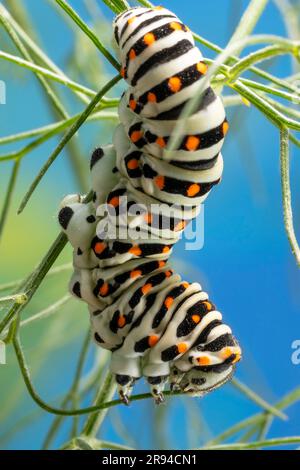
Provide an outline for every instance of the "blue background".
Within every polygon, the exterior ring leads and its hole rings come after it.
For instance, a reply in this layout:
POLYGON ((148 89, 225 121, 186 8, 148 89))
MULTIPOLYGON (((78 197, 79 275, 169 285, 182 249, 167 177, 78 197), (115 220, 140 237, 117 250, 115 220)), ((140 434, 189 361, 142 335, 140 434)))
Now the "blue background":
MULTIPOLYGON (((280 179, 278 130, 254 109, 245 107, 229 109, 231 128, 223 153, 225 165, 223 181, 211 194, 205 206, 205 243, 202 251, 184 251, 183 242, 175 250, 175 260, 186 280, 199 281, 222 312, 243 347, 244 359, 237 369, 237 376, 272 403, 299 385, 300 367, 292 364, 292 342, 300 337, 300 298, 299 287, 300 275, 287 240, 283 224, 280 179)), ((131 438, 139 448, 163 447, 184 448, 201 444, 205 439, 257 411, 257 407, 230 386, 226 386, 202 400, 174 398, 168 408, 163 408, 160 426, 154 424, 152 402, 135 403, 128 409, 114 410, 104 425, 101 436, 107 439, 130 443, 131 438), (167 430, 161 438, 162 429, 167 430), (117 420, 122 418, 122 426, 117 420)), ((59 157, 42 182, 25 212, 17 218, 15 212, 18 202, 34 176, 55 145, 55 139, 29 155, 24 159, 7 231, 1 249, 5 272, 1 273, 3 282, 25 276, 40 259, 58 231, 55 216, 60 199, 66 194, 79 191, 64 153, 59 157)), ((0 106, 1 137, 52 122, 38 85, 30 72, 20 70, 15 66, 0 62, 1 72, 7 84, 7 106, 0 106)), ((225 46, 247 1, 216 0, 208 2, 191 0, 166 0, 163 5, 175 11, 191 29, 221 46, 225 46)), ((75 37, 55 11, 44 1, 27 0, 23 2, 28 8, 49 55, 63 70, 75 37)), ((40 366, 40 372, 34 377, 42 396, 54 398, 68 388, 82 338, 79 332, 66 346, 50 351, 50 356, 40 366)), ((4 448, 14 449, 39 447, 53 417, 39 413, 30 424, 4 441, 4 448)), ((36 407, 27 396, 22 382, 13 382, 17 369, 12 374, 0 368, 0 372, 5 380, 4 393, 19 389, 20 397, 13 410, 0 425, 1 435, 5 435, 28 410, 34 414, 36 407)), ((91 148, 97 144, 108 143, 111 135, 98 124, 88 124, 80 131, 77 139, 87 164, 91 148)), ((283 22, 271 0, 256 29, 257 33, 286 35, 283 22)), ((269 437, 299 435, 300 404, 288 409, 289 422, 276 420, 270 432, 269 437)), ((300 233, 299 216, 299 150, 291 148, 291 167, 295 229, 300 233)), ((291 73, 291 61, 284 58, 268 65, 273 74, 284 77, 291 73)), ((82 1, 73 0, 72 4, 83 18, 90 21, 82 1)), ((9 165, 1 166, 0 184, 2 192, 8 177, 9 165)), ((67 440, 68 420, 54 446, 67 440)), ((38 343, 38 338, 28 337, 28 354, 38 343)), ((89 325, 84 306, 80 305, 84 326, 89 325)), ((102 13, 109 19, 113 17, 108 9, 101 4, 102 13)), ((9 355, 10 361, 6 369, 13 367, 14 357, 9 355)), ((203 47, 204 56, 214 57, 209 51, 203 47)), ((71 112, 79 111, 79 107, 72 104, 71 112)), ((63 260, 68 261, 70 254, 68 249, 63 260)), ((99 88, 105 79, 99 77, 99 88)), ((60 288, 65 289, 67 277, 60 288)), ((37 346, 32 355, 39 354, 37 346)), ((145 389, 140 384, 137 391, 145 389)), ((87 368, 92 360, 92 353, 87 368)))

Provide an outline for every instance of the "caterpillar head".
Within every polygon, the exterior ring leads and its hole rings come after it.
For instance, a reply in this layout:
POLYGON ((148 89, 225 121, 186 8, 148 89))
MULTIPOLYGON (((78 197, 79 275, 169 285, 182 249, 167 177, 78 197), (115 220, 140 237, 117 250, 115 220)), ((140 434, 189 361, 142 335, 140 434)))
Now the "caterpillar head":
POLYGON ((201 397, 210 392, 218 388, 230 380, 234 372, 235 366, 229 366, 224 372, 207 372, 203 370, 198 370, 194 367, 187 372, 182 372, 174 366, 171 373, 170 378, 172 389, 183 392, 188 395, 197 397, 201 397))
POLYGON ((199 353, 199 348, 195 348, 189 351, 188 357, 182 358, 173 365, 170 376, 171 389, 180 391, 179 390, 189 395, 201 397, 207 393, 216 389, 224 384, 231 379, 235 369, 235 363, 239 361, 241 357, 241 350, 237 343, 235 346, 227 347, 220 351, 208 354, 199 353), (188 359, 189 365, 188 369, 186 359, 188 359))

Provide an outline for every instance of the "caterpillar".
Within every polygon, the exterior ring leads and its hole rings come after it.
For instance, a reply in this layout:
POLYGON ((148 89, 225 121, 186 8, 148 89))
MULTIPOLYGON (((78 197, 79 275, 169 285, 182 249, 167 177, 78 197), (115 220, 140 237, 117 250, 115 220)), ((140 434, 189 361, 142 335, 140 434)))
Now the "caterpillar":
POLYGON ((207 67, 189 29, 170 11, 162 7, 151 8, 137 7, 128 10, 116 17, 113 24, 114 36, 122 66, 121 74, 129 86, 120 99, 119 112, 120 123, 115 131, 112 144, 94 151, 90 161, 93 200, 85 205, 79 195, 66 196, 58 216, 60 225, 74 248, 73 261, 74 271, 70 284, 71 293, 88 304, 93 338, 98 345, 112 352, 110 368, 115 377, 120 398, 127 405, 136 379, 145 376, 157 404, 163 401, 163 391, 168 381, 171 388, 194 396, 201 396, 218 387, 230 379, 241 356, 241 350, 229 327, 222 322, 222 316, 199 284, 184 281, 172 269, 168 261, 174 246, 181 236, 186 226, 199 214, 200 208, 213 186, 220 182, 223 169, 221 148, 229 127, 222 102, 209 84, 203 92, 201 101, 192 115, 184 120, 177 148, 168 154, 167 146, 185 105, 197 92, 207 72, 207 67))

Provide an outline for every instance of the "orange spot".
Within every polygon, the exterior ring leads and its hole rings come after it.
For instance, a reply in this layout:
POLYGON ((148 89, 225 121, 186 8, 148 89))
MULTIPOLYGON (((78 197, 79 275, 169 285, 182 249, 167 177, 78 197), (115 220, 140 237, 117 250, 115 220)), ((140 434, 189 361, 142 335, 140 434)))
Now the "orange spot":
POLYGON ((171 21, 170 26, 173 30, 182 30, 182 27, 180 23, 176 22, 172 22, 171 21))
POLYGON ((151 213, 147 213, 146 215, 145 213, 144 219, 147 224, 151 224, 152 222, 152 220, 153 218, 151 213))
POLYGON ((99 294, 102 296, 106 296, 108 293, 109 289, 109 285, 106 283, 104 283, 99 290, 99 294))
POLYGON ((182 283, 182 285, 186 290, 189 286, 189 283, 185 281, 182 283))
POLYGON ((148 293, 151 289, 152 288, 152 284, 150 283, 148 283, 144 285, 141 290, 142 290, 142 292, 144 295, 148 293))
POLYGON ((157 102, 157 98, 155 94, 151 92, 149 92, 147 96, 148 102, 153 102, 151 103, 157 102))
POLYGON ((210 361, 209 357, 205 356, 202 356, 197 358, 197 363, 198 361, 199 365, 205 366, 210 365, 210 361))
POLYGON ((184 229, 186 225, 186 222, 184 221, 179 222, 175 227, 174 230, 176 232, 180 231, 184 229))
POLYGON ((178 353, 182 354, 186 352, 188 348, 186 344, 184 343, 179 343, 177 346, 178 353))
POLYGON ((148 46, 152 45, 155 41, 156 39, 154 34, 152 33, 147 33, 144 37, 143 39, 145 44, 148 46))
POLYGON ((164 303, 164 305, 165 305, 167 309, 169 309, 174 301, 175 300, 171 297, 167 297, 164 303))
POLYGON ((131 270, 130 276, 131 278, 135 278, 140 276, 142 275, 142 271, 140 270, 133 270, 132 272, 131 270))
POLYGON ((171 77, 168 82, 168 86, 173 93, 179 92, 182 86, 182 83, 179 77, 171 77))
POLYGON ((212 304, 210 302, 206 301, 203 302, 203 303, 208 311, 212 310, 212 304))
POLYGON ((136 108, 137 104, 135 100, 130 100, 129 102, 129 106, 132 111, 134 111, 136 108))
POLYGON ((198 137, 194 136, 189 136, 186 141, 185 145, 186 149, 190 151, 194 151, 198 149, 200 144, 200 140, 198 137))
POLYGON ((229 347, 226 347, 222 352, 221 354, 222 358, 226 359, 232 355, 233 354, 233 350, 229 347))
POLYGON ((155 183, 160 190, 163 190, 165 182, 165 180, 164 176, 160 175, 155 177, 155 183))
POLYGON ((225 121, 222 126, 223 135, 225 136, 227 133, 229 129, 229 125, 227 121, 225 121))
POLYGON ((100 254, 105 250, 106 246, 106 244, 102 242, 97 242, 95 245, 94 250, 96 254, 100 254))
POLYGON ((170 270, 165 272, 166 278, 167 278, 171 277, 173 272, 171 271, 173 270, 170 270))
POLYGON ((126 70, 125 67, 122 67, 120 73, 123 78, 125 77, 126 70))
POLYGON ((133 22, 134 20, 135 22, 136 17, 135 16, 129 19, 128 20, 128 24, 132 24, 133 22))
POLYGON ((156 140, 156 145, 157 143, 160 147, 164 148, 166 145, 166 143, 163 137, 158 137, 156 140))
POLYGON ((162 251, 164 253, 168 253, 170 251, 170 247, 166 246, 165 246, 162 251))
POLYGON ((159 268, 163 268, 165 266, 166 262, 164 261, 159 261, 158 264, 159 268))
POLYGON ((130 253, 136 256, 140 256, 142 253, 142 252, 138 245, 137 245, 133 246, 133 247, 129 249, 129 253, 130 253))
POLYGON ((156 345, 159 340, 159 336, 155 335, 151 335, 150 337, 149 335, 148 342, 149 346, 152 347, 156 345))
POLYGON ((192 319, 194 323, 198 324, 200 322, 201 318, 199 315, 192 315, 192 319))
POLYGON ((156 10, 162 10, 165 8, 162 6, 157 6, 152 9, 156 10))
POLYGON ((119 328, 120 328, 124 327, 126 323, 126 319, 124 315, 120 315, 117 322, 119 328))
POLYGON ((136 53, 134 49, 131 49, 129 53, 129 58, 130 60, 134 60, 136 57, 136 53))
POLYGON ((132 142, 135 143, 139 141, 143 136, 143 135, 142 131, 133 131, 131 135, 130 136, 132 142))
POLYGON ((187 195, 190 197, 192 197, 199 193, 200 189, 200 185, 195 183, 190 185, 187 191, 187 195))
POLYGON ((206 74, 208 69, 208 67, 205 63, 201 62, 197 63, 197 68, 198 72, 202 74, 206 74))
POLYGON ((139 166, 139 161, 136 159, 132 159, 128 161, 127 166, 128 169, 133 170, 137 169, 139 166))
POLYGON ((119 198, 120 197, 116 196, 112 198, 109 202, 109 204, 113 206, 114 207, 118 207, 119 203, 120 203, 119 198))

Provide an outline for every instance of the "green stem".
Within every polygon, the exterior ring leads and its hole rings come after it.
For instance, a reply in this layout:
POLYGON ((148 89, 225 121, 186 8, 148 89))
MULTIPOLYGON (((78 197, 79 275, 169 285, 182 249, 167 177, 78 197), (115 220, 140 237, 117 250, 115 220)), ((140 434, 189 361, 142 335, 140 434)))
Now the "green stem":
POLYGON ((262 441, 258 441, 247 443, 242 443, 226 444, 213 446, 203 447, 198 450, 247 450, 268 447, 282 446, 287 445, 296 444, 300 443, 300 436, 296 436, 294 437, 288 437, 276 438, 262 441))
POLYGON ((21 286, 22 290, 26 292, 27 298, 27 302, 22 304, 14 303, 13 305, 5 316, 0 323, 0 333, 2 333, 4 329, 11 321, 15 317, 20 314, 23 309, 27 305, 38 288, 43 280, 46 274, 54 263, 62 250, 65 246, 67 242, 67 238, 65 234, 61 233, 52 245, 47 253, 33 273, 31 273, 21 286))
POLYGON ((242 58, 240 61, 230 68, 229 73, 231 80, 235 80, 239 76, 245 71, 250 68, 253 64, 258 63, 276 56, 283 55, 289 53, 294 55, 298 55, 299 51, 298 46, 297 48, 292 44, 288 44, 284 46, 279 45, 271 46, 266 47, 252 53, 242 58))
POLYGON ((92 90, 84 86, 73 81, 68 78, 58 74, 50 70, 35 64, 33 62, 23 59, 20 57, 7 53, 3 51, 0 51, 0 58, 16 64, 27 69, 32 71, 36 73, 51 79, 59 83, 68 87, 73 90, 81 92, 88 96, 95 96, 95 92, 92 90))
MULTIPOLYGON (((205 444, 209 446, 217 444, 225 440, 230 438, 244 429, 248 427, 260 424, 264 422, 266 417, 266 412, 261 412, 250 417, 236 424, 211 440, 205 444)), ((300 400, 300 388, 297 388, 288 394, 274 406, 279 409, 283 410, 291 406, 300 400)))
POLYGON ((256 93, 246 86, 238 79, 234 84, 230 84, 231 88, 236 91, 253 104, 267 117, 279 128, 283 125, 295 130, 300 131, 300 122, 292 119, 284 115, 278 111, 269 103, 261 96, 256 93))
POLYGON ((128 451, 129 450, 134 450, 133 448, 123 445, 107 441, 101 441, 97 439, 83 436, 77 437, 62 446, 61 450, 99 450, 103 449, 118 450, 128 451))
MULTIPOLYGON (((54 268, 53 268, 47 273, 47 277, 53 275, 59 274, 62 272, 69 271, 73 268, 71 263, 67 263, 54 268)), ((3 284, 0 285, 0 292, 15 288, 16 288, 21 285, 21 284, 23 280, 20 279, 18 280, 13 281, 3 284)))
POLYGON ((0 304, 3 304, 8 303, 14 301, 16 304, 21 305, 27 302, 27 297, 26 293, 20 293, 12 295, 11 295, 0 298, 0 304))
MULTIPOLYGON (((27 62, 32 62, 32 58, 30 54, 17 35, 11 26, 9 22, 0 10, 0 21, 15 45, 21 54, 27 62)), ((63 118, 68 118, 67 114, 65 110, 61 104, 60 101, 48 84, 42 74, 37 74, 36 76, 40 83, 46 94, 49 98, 55 109, 63 118)))
MULTIPOLYGON (((66 129, 78 119, 81 115, 81 112, 75 116, 71 117, 70 119, 46 126, 29 133, 40 135, 44 129, 46 132, 38 138, 23 147, 19 150, 0 155, 0 162, 14 160, 23 158, 27 154, 48 140, 62 131, 66 129)), ((89 116, 87 120, 88 122, 105 119, 109 119, 118 120, 118 113, 95 112, 89 116)), ((8 137, 3 139, 11 140, 13 136, 8 137)))
POLYGON ((259 406, 260 407, 271 414, 278 417, 283 420, 287 420, 287 416, 284 413, 268 403, 247 386, 236 379, 232 379, 232 385, 236 388, 244 395, 259 406))
POLYGON ((69 16, 79 27, 91 40, 99 50, 115 68, 118 71, 120 71, 121 66, 105 47, 101 42, 96 35, 84 22, 70 5, 64 0, 55 0, 56 2, 69 16))
MULTIPOLYGON (((70 401, 71 401, 77 396, 80 380, 84 365, 86 359, 90 344, 90 331, 88 331, 85 338, 80 352, 78 361, 75 372, 74 378, 70 389, 68 393, 62 402, 61 407, 64 409, 70 401)), ((62 416, 57 416, 54 420, 45 438, 42 448, 47 449, 51 444, 63 421, 64 417, 62 416)))
MULTIPOLYGON (((293 93, 299 94, 299 89, 292 84, 284 80, 274 76, 271 74, 256 67, 249 67, 249 71, 262 78, 267 80, 272 83, 277 85, 293 93)), ((212 50, 219 53, 221 53, 225 50, 215 44, 199 35, 193 32, 194 39, 199 42, 203 45, 212 50)), ((236 63, 241 59, 231 54, 227 61, 230 63, 236 63)))
MULTIPOLYGON (((167 147, 164 152, 165 158, 170 158, 172 152, 177 149, 184 133, 184 127, 188 118, 194 113, 202 98, 203 92, 207 87, 212 79, 217 75, 220 69, 224 71, 224 64, 228 58, 238 50, 240 50, 249 45, 264 43, 273 43, 287 48, 290 43, 288 40, 274 35, 257 35, 255 36, 247 37, 236 43, 227 46, 226 48, 216 59, 203 80, 201 81, 196 93, 195 93, 193 98, 190 99, 184 107, 179 119, 176 123, 175 127, 167 147)), ((300 129, 300 123, 294 122, 295 127, 300 129)), ((258 99, 252 100, 250 96, 249 101, 255 104, 258 99)), ((278 114, 276 110, 273 110, 273 115, 278 114)), ((235 84, 229 83, 233 88, 235 84)), ((265 108, 263 105, 262 107, 263 113, 265 108)), ((288 120, 283 116, 286 122, 288 120)))
MULTIPOLYGON (((35 57, 39 59, 40 62, 45 65, 51 70, 57 74, 62 76, 66 79, 69 80, 66 75, 41 49, 37 44, 35 40, 31 39, 31 38, 10 14, 8 10, 0 3, 0 11, 3 16, 7 19, 16 32, 27 46, 31 50, 35 57)), ((77 95, 83 102, 87 103, 89 102, 88 98, 84 93, 76 92, 77 95)))
POLYGON ((20 322, 20 327, 23 327, 27 326, 33 322, 43 319, 47 318, 55 313, 72 298, 72 297, 68 294, 63 297, 57 301, 53 303, 48 307, 33 315, 20 322))
POLYGON ((286 92, 277 88, 262 84, 262 83, 255 82, 255 81, 243 78, 239 78, 240 82, 249 87, 255 89, 274 95, 292 102, 295 103, 300 104, 300 95, 298 94, 286 92))
POLYGON ((281 173, 281 181, 282 193, 283 209, 284 223, 287 235, 292 251, 296 259, 297 265, 300 266, 300 250, 298 242, 295 233, 293 221, 293 216, 291 198, 290 178, 289 159, 289 132, 286 128, 282 127, 280 131, 280 151, 281 173))
MULTIPOLYGON (((9 143, 13 143, 30 138, 42 135, 51 132, 50 136, 54 135, 52 132, 58 133, 63 130, 67 128, 70 124, 74 123, 79 117, 81 113, 79 113, 69 118, 38 128, 12 135, 0 138, 0 145, 4 145, 9 143)), ((95 112, 88 117, 87 121, 102 119, 110 119, 114 120, 118 119, 118 115, 116 112, 108 111, 97 111, 103 108, 104 109, 117 106, 120 100, 111 100, 111 105, 106 105, 106 101, 101 100, 100 106, 96 108, 95 112)))
POLYGON ((104 3, 116 14, 118 14, 125 10, 130 8, 130 5, 126 2, 123 0, 117 0, 119 1, 113 0, 103 0, 103 4, 104 3))
POLYGON ((245 37, 251 34, 260 18, 266 7, 268 0, 251 0, 244 13, 240 20, 240 21, 235 31, 230 40, 229 44, 239 41, 245 37))
MULTIPOLYGON (((103 385, 100 389, 95 400, 95 406, 99 406, 107 401, 110 401, 114 394, 116 387, 114 379, 112 374, 108 373, 104 381, 103 385)), ((102 424, 107 412, 107 409, 102 409, 99 413, 89 416, 84 425, 83 429, 82 434, 86 436, 90 436, 94 437, 97 433, 102 424)))
POLYGON ((92 112, 99 102, 104 95, 121 79, 121 75, 117 75, 104 86, 97 94, 84 111, 77 120, 72 126, 66 133, 58 145, 52 153, 30 186, 24 197, 21 202, 18 212, 19 215, 24 209, 33 193, 46 173, 68 142, 78 130, 92 112))
POLYGON ((12 197, 16 184, 16 182, 18 174, 20 167, 20 159, 16 159, 14 163, 10 179, 8 185, 5 197, 3 204, 3 207, 0 219, 0 238, 2 235, 3 231, 8 214, 11 203, 12 197))
MULTIPOLYGON (((25 385, 31 397, 36 403, 40 407, 46 411, 53 414, 63 416, 77 416, 95 413, 108 408, 122 404, 122 400, 115 400, 103 403, 98 405, 80 409, 73 409, 67 410, 53 407, 42 400, 33 387, 28 367, 26 363, 24 354, 23 352, 18 334, 13 336, 13 344, 15 351, 20 370, 22 374, 25 385)), ((149 393, 142 394, 131 396, 131 401, 138 401, 150 398, 153 396, 149 393)), ((172 396, 182 395, 182 392, 165 392, 165 396, 173 395, 172 396)))

